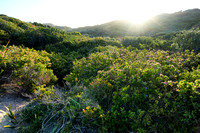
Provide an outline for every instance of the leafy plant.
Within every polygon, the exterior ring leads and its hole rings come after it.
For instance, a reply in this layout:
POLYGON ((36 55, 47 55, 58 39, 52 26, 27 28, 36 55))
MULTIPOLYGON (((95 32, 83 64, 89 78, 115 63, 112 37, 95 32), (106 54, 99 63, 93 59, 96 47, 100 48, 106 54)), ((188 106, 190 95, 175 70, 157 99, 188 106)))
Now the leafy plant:
POLYGON ((47 52, 43 51, 39 52, 35 50, 27 48, 24 48, 15 46, 11 46, 7 48, 5 46, 4 51, 0 50, 1 55, 0 57, 1 65, 1 69, 3 69, 4 70, 2 74, 7 74, 12 73, 13 75, 11 78, 16 81, 18 85, 22 87, 24 92, 28 93, 32 93, 34 92, 33 87, 33 85, 41 85, 48 84, 57 80, 57 78, 53 73, 53 71, 49 68, 51 64, 49 57, 48 59, 49 54, 47 52), (5 50, 6 48, 6 52, 5 54, 5 50))
MULTIPOLYGON (((109 46, 94 54, 89 55, 89 57, 78 60, 74 62, 73 72, 65 77, 65 80, 73 85, 82 84, 86 86, 87 90, 78 90, 81 92, 88 94, 88 97, 99 104, 102 112, 101 116, 99 129, 104 129, 105 131, 124 132, 128 130, 134 132, 138 131, 145 132, 150 131, 155 132, 188 131, 192 131, 194 127, 198 124, 198 107, 196 101, 199 94, 194 88, 194 82, 198 83, 198 77, 194 74, 198 75, 199 70, 196 64, 197 64, 199 56, 192 52, 186 51, 182 53, 177 53, 171 54, 166 51, 158 51, 138 50, 130 51, 124 48, 118 48, 109 46), (190 83, 181 80, 184 78, 189 79, 189 74, 185 70, 191 71, 191 65, 195 70, 191 73, 193 77, 190 83), (165 123, 166 127, 161 126, 165 123), (189 106, 193 104, 193 108, 189 106), (190 91, 195 90, 195 93, 190 91), (197 121, 193 122, 194 118, 197 121), (179 86, 183 86, 180 89, 179 86), (191 98, 195 98, 192 101, 191 98), (185 103, 182 101, 188 101, 185 103)), ((89 117, 91 113, 85 114, 89 117)), ((83 112, 87 112, 85 109, 83 112)))
POLYGON ((12 110, 11 105, 9 108, 5 106, 5 108, 6 108, 8 112, 3 112, 5 111, 1 110, 0 111, 6 114, 11 120, 10 123, 11 121, 12 125, 5 125, 2 127, 9 128, 18 128, 19 127, 19 123, 15 116, 14 112, 12 110))

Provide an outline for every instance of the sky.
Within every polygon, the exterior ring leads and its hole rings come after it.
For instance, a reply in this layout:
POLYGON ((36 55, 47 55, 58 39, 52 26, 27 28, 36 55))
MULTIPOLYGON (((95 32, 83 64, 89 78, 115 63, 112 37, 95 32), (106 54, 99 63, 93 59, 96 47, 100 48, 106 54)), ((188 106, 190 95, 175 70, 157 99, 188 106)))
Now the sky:
POLYGON ((16 18, 26 22, 50 23, 61 26, 66 26, 74 28, 86 26, 90 26, 104 23, 116 20, 127 20, 131 21, 135 23, 140 23, 145 21, 149 19, 154 16, 164 13, 172 13, 189 9, 198 8, 200 9, 200 0, 0 0, 0 14, 4 14, 8 16, 16 18))

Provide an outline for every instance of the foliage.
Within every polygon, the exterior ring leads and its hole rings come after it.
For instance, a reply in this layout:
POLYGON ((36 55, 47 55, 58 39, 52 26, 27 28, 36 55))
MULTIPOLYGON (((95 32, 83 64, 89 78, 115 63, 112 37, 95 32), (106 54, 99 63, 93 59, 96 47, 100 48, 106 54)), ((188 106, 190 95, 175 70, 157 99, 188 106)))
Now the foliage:
POLYGON ((45 48, 43 47, 48 44, 52 44, 57 43, 62 41, 69 36, 81 36, 81 34, 77 32, 67 33, 63 31, 56 29, 52 27, 37 23, 36 22, 32 23, 27 23, 14 18, 9 17, 4 15, 0 15, 0 39, 2 42, 0 43, 4 44, 9 40, 7 39, 11 40, 11 44, 19 45, 23 44, 26 46, 39 49, 45 48))
POLYGON ((73 61, 77 59, 82 59, 80 58, 86 57, 91 53, 96 52, 96 47, 101 46, 105 46, 109 45, 116 46, 120 47, 120 42, 116 41, 117 40, 112 40, 109 38, 103 38, 99 37, 95 38, 89 38, 83 37, 85 38, 76 38, 76 40, 71 39, 65 42, 61 42, 57 44, 53 44, 47 45, 45 46, 45 50, 48 52, 53 52, 50 57, 52 65, 52 67, 51 67, 56 75, 62 80, 67 73, 68 75, 71 71, 73 66, 73 61))
POLYGON ((11 105, 9 108, 5 106, 5 107, 7 110, 7 112, 5 112, 2 110, 0 110, 2 112, 6 114, 11 120, 10 123, 11 121, 12 125, 4 125, 5 128, 17 128, 19 123, 15 116, 15 115, 12 110, 11 105))
POLYGON ((196 29, 186 30, 174 33, 170 33, 166 34, 165 33, 161 34, 158 34, 151 37, 143 36, 125 36, 122 41, 122 44, 127 47, 130 46, 135 49, 147 49, 151 50, 154 49, 167 50, 176 51, 180 51, 184 52, 186 50, 194 51, 195 53, 199 53, 200 50, 199 45, 200 43, 199 38, 200 34, 200 30, 198 28, 196 29))
POLYGON ((7 49, 5 46, 6 50, 7 51, 1 50, 0 51, 0 68, 4 70, 1 74, 3 77, 3 75, 7 75, 9 76, 9 80, 14 80, 20 87, 24 92, 31 93, 34 91, 32 86, 39 86, 49 84, 51 84, 57 80, 56 76, 54 75, 52 70, 48 68, 51 66, 50 59, 48 58, 49 54, 47 52, 43 51, 40 52, 32 49, 19 47, 15 46, 9 46, 7 49))
MULTIPOLYGON (((118 21, 98 26, 91 31, 93 36, 110 36, 119 38, 101 37, 91 38, 87 35, 83 36, 78 32, 73 32, 69 33, 38 23, 26 23, 16 19, 4 15, 0 15, 0 44, 7 44, 6 46, 0 45, 0 76, 1 84, 11 81, 15 83, 22 92, 33 93, 43 100, 34 103, 21 111, 21 116, 22 120, 26 126, 19 128, 23 132, 195 132, 199 130, 200 112, 200 108, 199 104, 200 96, 200 76, 199 32, 199 28, 185 31, 178 31, 184 29, 188 29, 195 25, 198 17, 199 10, 192 10, 194 18, 188 19, 189 11, 180 12, 170 15, 161 15, 154 19, 160 20, 160 25, 145 27, 148 31, 143 31, 138 27, 128 24, 123 27, 122 22, 118 21), (61 83, 63 78, 66 82, 63 87, 56 87, 52 86, 58 78, 61 83), (11 39, 11 44, 15 43, 17 45, 23 44, 31 48, 19 46, 8 46, 8 39, 11 39), (134 31, 128 31, 132 28, 137 28, 137 30, 141 30, 141 34, 134 31), (141 35, 149 35, 147 36, 124 36, 134 34, 141 35), (176 21, 173 16, 183 16, 176 21), (180 20, 185 23, 179 25, 180 20), (32 49, 29 48, 41 49, 41 51, 32 49), (163 18, 172 18, 172 20, 165 19, 163 18)), ((149 22, 146 26, 150 25, 155 22, 149 22)), ((82 29, 85 34, 89 31, 82 29)))
POLYGON ((146 36, 140 37, 131 36, 127 36, 123 38, 122 43, 123 45, 127 47, 129 46, 139 49, 150 49, 148 50, 155 49, 167 49, 165 43, 165 41, 157 39, 155 39, 152 37, 144 37, 146 36))
POLYGON ((154 132, 179 132, 192 131, 198 124, 199 112, 199 108, 198 104, 199 96, 198 88, 199 84, 199 78, 192 73, 193 81, 189 82, 183 79, 182 74, 186 74, 185 70, 191 70, 191 65, 196 70, 195 73, 199 74, 199 70, 195 64, 199 64, 200 55, 196 55, 187 51, 182 53, 169 54, 168 52, 162 51, 149 51, 145 50, 141 51, 129 51, 123 48, 105 47, 106 51, 102 50, 102 52, 92 54, 88 57, 77 61, 74 63, 73 72, 64 79, 70 83, 86 85, 87 90, 80 90, 80 93, 87 93, 91 99, 97 102, 101 106, 104 113, 101 116, 101 123, 99 128, 103 128, 104 130, 118 132, 132 131, 134 132, 138 131, 145 132, 149 131, 154 132))
POLYGON ((177 45, 176 47, 178 47, 174 50, 179 49, 183 51, 188 50, 194 50, 195 53, 199 53, 200 51, 200 30, 198 29, 193 30, 183 31, 175 35, 177 36, 173 38, 173 39, 174 44, 178 44, 177 45))
POLYGON ((46 117, 50 111, 52 107, 52 105, 44 104, 41 102, 37 102, 39 103, 32 103, 27 107, 21 111, 21 118, 23 122, 29 123, 29 125, 27 126, 21 127, 20 130, 22 132, 28 132, 33 133, 37 132, 40 128, 42 124, 42 121, 43 117, 46 117))

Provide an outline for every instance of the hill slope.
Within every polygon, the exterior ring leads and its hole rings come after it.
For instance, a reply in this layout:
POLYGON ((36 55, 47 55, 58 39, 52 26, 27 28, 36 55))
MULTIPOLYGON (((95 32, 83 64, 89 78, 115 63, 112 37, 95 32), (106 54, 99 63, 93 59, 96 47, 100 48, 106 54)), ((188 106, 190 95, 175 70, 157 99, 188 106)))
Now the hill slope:
POLYGON ((163 14, 156 16, 146 23, 145 22, 144 28, 146 33, 166 32, 170 32, 183 30, 187 30, 192 28, 196 28, 199 26, 200 22, 200 9, 189 9, 191 10, 181 11, 171 14, 163 14))
POLYGON ((15 18, 9 17, 5 15, 0 15, 0 44, 6 44, 10 39, 11 43, 12 44, 19 45, 24 44, 25 46, 37 48, 35 47, 43 47, 48 44, 54 44, 58 42, 60 42, 67 39, 68 40, 70 40, 70 38, 74 38, 78 36, 75 35, 81 36, 80 33, 68 33, 64 31, 57 29, 53 27, 37 23, 38 22, 31 23, 27 23, 22 21, 15 18))
POLYGON ((134 24, 130 22, 123 20, 118 20, 99 25, 82 27, 74 29, 72 29, 64 27, 53 26, 53 27, 67 31, 75 31, 80 32, 83 34, 88 34, 91 36, 110 36, 112 37, 130 35, 150 35, 161 32, 174 32, 182 30, 186 30, 190 29, 194 27, 195 28, 199 27, 200 23, 200 9, 188 9, 190 10, 176 12, 171 14, 164 14, 158 15, 154 17, 145 23, 143 24, 134 24))

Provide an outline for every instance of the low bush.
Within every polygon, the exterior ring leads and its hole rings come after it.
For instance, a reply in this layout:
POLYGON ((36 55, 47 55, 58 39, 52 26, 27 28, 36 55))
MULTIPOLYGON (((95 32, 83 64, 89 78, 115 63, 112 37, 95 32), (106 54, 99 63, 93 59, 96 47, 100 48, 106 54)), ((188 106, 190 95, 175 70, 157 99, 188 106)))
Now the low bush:
POLYGON ((11 80, 9 81, 14 80, 17 85, 22 89, 23 89, 23 92, 29 93, 33 93, 34 91, 33 86, 39 86, 43 85, 52 84, 57 80, 57 77, 54 75, 53 70, 49 69, 51 65, 50 60, 48 56, 50 56, 47 52, 43 51, 40 52, 33 49, 25 48, 14 46, 8 46, 4 52, 4 50, 0 50, 0 68, 2 69, 1 76, 7 77, 7 79, 11 80))
POLYGON ((195 53, 199 53, 200 51, 200 37, 199 39, 200 34, 200 30, 198 29, 192 29, 190 30, 184 31, 177 33, 175 37, 173 38, 173 42, 177 44, 177 47, 182 51, 189 50, 193 50, 195 53))
MULTIPOLYGON (((81 93, 87 94, 90 99, 100 105, 102 113, 97 116, 92 117, 92 119, 97 119, 98 121, 95 126, 100 130, 111 132, 157 132, 190 132, 195 131, 196 127, 198 127, 199 119, 199 109, 198 102, 200 93, 199 92, 199 76, 197 76, 199 72, 198 63, 199 65, 199 54, 195 54, 192 52, 187 51, 180 53, 171 54, 165 51, 150 51, 146 50, 138 51, 139 50, 131 51, 123 48, 119 48, 108 46, 100 52, 92 54, 86 58, 83 58, 74 62, 73 70, 71 74, 66 76, 65 80, 73 85, 81 84, 85 86, 85 90, 80 88, 76 94, 81 93)), ((86 114, 88 123, 92 124, 90 117, 90 113, 86 114)))

